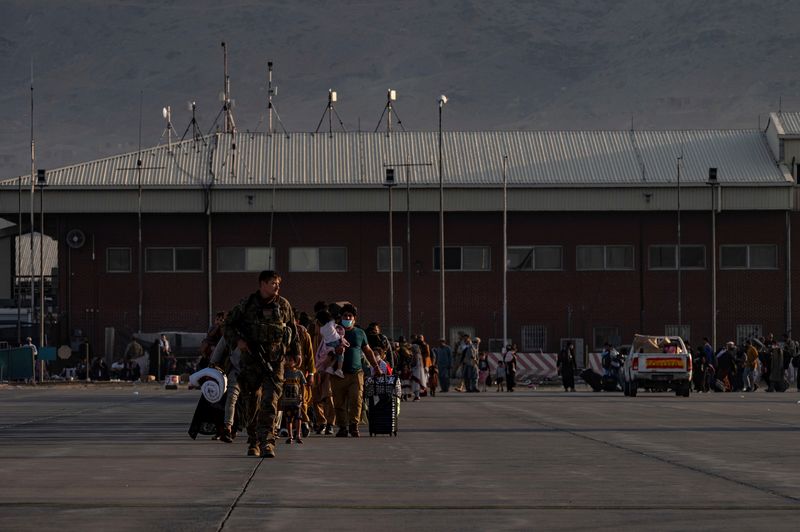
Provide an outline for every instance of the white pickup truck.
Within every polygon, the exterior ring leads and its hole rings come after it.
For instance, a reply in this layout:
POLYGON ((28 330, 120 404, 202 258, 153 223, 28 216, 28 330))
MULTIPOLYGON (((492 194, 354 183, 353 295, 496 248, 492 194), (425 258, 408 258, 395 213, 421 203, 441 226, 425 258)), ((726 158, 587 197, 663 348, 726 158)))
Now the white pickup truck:
POLYGON ((639 387, 653 391, 664 391, 673 390, 677 396, 689 397, 692 379, 692 359, 682 339, 676 336, 657 336, 635 335, 630 351, 625 360, 623 371, 623 391, 626 396, 636 397, 639 387))

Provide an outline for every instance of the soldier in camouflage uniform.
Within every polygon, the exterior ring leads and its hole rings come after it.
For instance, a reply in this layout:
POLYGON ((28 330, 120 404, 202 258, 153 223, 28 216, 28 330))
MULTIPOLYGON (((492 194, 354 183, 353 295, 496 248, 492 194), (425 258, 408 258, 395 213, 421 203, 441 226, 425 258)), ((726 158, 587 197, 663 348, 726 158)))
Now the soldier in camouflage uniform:
POLYGON ((281 277, 273 271, 262 271, 259 275, 259 289, 231 310, 227 316, 224 329, 226 340, 230 346, 238 346, 241 353, 241 369, 239 380, 245 399, 250 404, 249 413, 255 417, 248 424, 249 445, 248 456, 275 457, 275 423, 278 404, 282 391, 284 368, 284 356, 298 356, 297 341, 298 337, 292 308, 289 302, 279 295, 281 277))

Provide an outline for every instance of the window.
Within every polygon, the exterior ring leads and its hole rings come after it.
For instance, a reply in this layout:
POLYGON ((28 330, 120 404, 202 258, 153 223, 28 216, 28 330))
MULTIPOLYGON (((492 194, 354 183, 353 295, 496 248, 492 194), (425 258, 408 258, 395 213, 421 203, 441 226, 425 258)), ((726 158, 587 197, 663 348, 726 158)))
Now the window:
POLYGON ((634 250, 633 246, 625 245, 610 245, 606 246, 577 246, 577 270, 633 270, 633 260, 634 250))
POLYGON ((342 272, 347 271, 347 249, 344 247, 336 247, 302 248, 298 247, 296 248, 290 248, 289 261, 289 270, 296 272, 342 272))
POLYGON ((259 272, 263 270, 273 270, 275 262, 274 255, 274 249, 266 247, 219 247, 217 250, 217 272, 259 272))
MULTIPOLYGON (((380 246, 377 250, 377 271, 382 272, 389 272, 389 246, 380 246)), ((393 266, 392 270, 396 272, 403 272, 403 258, 402 247, 398 246, 392 246, 392 260, 393 266)))
POLYGON ((736 332, 737 344, 742 345, 746 339, 750 339, 754 337, 759 337, 763 336, 762 326, 759 324, 737 324, 736 327, 736 332))
POLYGON ((132 271, 131 264, 131 248, 107 248, 107 272, 112 273, 128 273, 132 271))
POLYGON ((543 325, 526 325, 521 327, 521 348, 523 352, 532 352, 546 349, 547 343, 547 328, 543 325))
POLYGON ((554 270, 559 271, 563 269, 562 258, 562 246, 534 246, 532 247, 509 247, 507 253, 509 271, 540 271, 554 270))
POLYGON ((604 327, 597 327, 593 328, 593 340, 594 344, 593 346, 595 350, 601 350, 606 342, 614 346, 619 346, 621 343, 621 339, 618 327, 604 327))
POLYGON ((606 246, 605 250, 606 260, 606 270, 620 270, 633 269, 633 246, 606 246))
POLYGON ((203 271, 203 253, 201 248, 175 248, 175 271, 178 272, 203 271))
POLYGON ((690 325, 671 325, 665 325, 665 336, 678 336, 682 338, 687 346, 688 347, 690 342, 691 336, 691 329, 690 325))
POLYGON ((777 246, 771 245, 752 245, 748 247, 749 249, 749 267, 752 269, 775 269, 778 267, 777 254, 777 246))
POLYGON ((146 270, 149 272, 203 272, 203 252, 202 248, 146 248, 146 270))
MULTIPOLYGON (((459 247, 453 246, 446 246, 444 250, 445 271, 488 271, 491 269, 490 250, 489 246, 463 246, 459 247)), ((434 270, 439 272, 440 266, 439 247, 434 247, 434 270)))
POLYGON ((579 246, 577 249, 577 270, 600 270, 604 269, 604 250, 603 246, 579 246))
POLYGON ((167 272, 174 271, 174 252, 173 248, 148 248, 146 251, 146 270, 149 272, 167 272))
POLYGON ((720 269, 777 269, 778 265, 777 252, 777 245, 724 245, 720 247, 720 269))
MULTIPOLYGON (((676 270, 676 254, 677 246, 673 245, 654 245, 649 247, 649 268, 652 270, 676 270)), ((699 245, 681 245, 681 269, 705 269, 705 246, 699 245)))

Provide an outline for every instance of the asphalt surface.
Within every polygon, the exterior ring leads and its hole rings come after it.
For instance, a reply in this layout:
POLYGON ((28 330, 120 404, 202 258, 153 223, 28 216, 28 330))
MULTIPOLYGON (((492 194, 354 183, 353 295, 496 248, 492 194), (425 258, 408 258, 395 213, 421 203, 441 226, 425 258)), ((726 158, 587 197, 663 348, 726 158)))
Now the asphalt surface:
POLYGON ((303 445, 279 444, 277 459, 248 458, 243 437, 228 445, 202 437, 193 442, 186 433, 199 391, 167 391, 151 386, 75 386, 0 387, 0 530, 282 530, 292 527, 331 530, 377 529, 388 530, 688 530, 797 530, 800 513, 800 393, 694 394, 686 400, 672 395, 640 393, 638 398, 585 391, 568 394, 554 388, 510 393, 445 394, 402 405, 399 436, 352 439, 310 436, 303 445))

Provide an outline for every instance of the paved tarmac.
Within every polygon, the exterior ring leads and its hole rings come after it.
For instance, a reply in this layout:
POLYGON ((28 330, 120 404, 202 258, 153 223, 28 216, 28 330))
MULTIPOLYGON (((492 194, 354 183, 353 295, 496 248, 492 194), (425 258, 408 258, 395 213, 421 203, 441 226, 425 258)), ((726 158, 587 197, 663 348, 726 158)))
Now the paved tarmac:
POLYGON ((510 393, 445 394, 402 405, 400 436, 351 439, 310 436, 304 445, 279 445, 277 459, 247 458, 242 437, 232 444, 189 438, 186 432, 199 392, 186 390, 168 391, 151 386, 72 386, 0 388, 0 530, 284 530, 291 527, 330 530, 688 530, 797 530, 800 513, 800 393, 694 394, 688 399, 642 392, 637 398, 585 391, 567 394, 554 388, 510 393))

